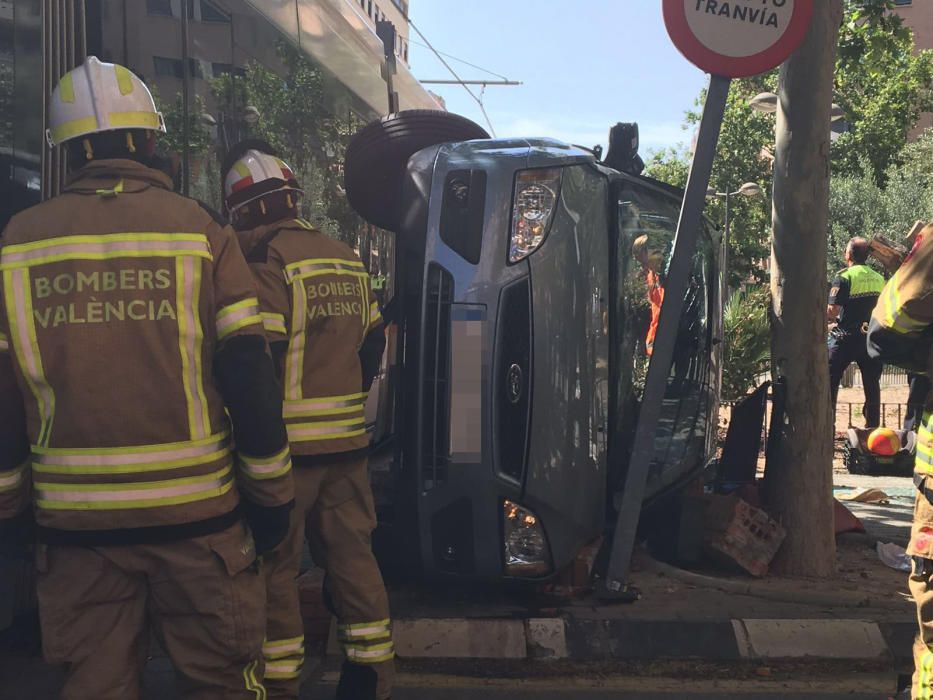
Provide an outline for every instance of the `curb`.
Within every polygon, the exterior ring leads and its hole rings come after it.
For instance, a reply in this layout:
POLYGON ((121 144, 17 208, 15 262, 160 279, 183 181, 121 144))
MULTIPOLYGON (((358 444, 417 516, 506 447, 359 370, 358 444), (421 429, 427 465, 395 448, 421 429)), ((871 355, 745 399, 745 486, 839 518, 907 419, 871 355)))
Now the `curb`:
MULTIPOLYGON (((746 660, 813 659, 869 661, 910 659, 916 623, 883 623, 854 619, 752 619, 707 621, 596 620, 555 618, 526 619, 399 619, 392 624, 397 655, 403 659, 482 659, 547 661, 670 660, 741 661, 746 660)), ((340 654, 332 627, 328 654, 340 654)))

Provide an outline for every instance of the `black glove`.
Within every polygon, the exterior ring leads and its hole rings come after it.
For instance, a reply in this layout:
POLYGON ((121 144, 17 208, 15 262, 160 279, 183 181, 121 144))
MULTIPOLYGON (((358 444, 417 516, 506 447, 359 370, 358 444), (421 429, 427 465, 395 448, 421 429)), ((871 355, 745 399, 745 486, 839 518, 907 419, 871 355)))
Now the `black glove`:
POLYGON ((290 513, 294 506, 294 501, 278 506, 263 506, 244 500, 243 505, 244 515, 253 535, 257 556, 260 556, 274 549, 284 540, 288 533, 290 522, 290 513))

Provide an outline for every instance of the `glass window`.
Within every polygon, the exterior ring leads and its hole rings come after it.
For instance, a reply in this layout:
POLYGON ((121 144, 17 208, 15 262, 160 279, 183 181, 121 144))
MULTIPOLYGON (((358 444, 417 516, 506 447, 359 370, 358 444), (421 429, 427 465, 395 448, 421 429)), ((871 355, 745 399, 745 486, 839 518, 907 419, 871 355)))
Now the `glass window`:
POLYGON ((895 5, 898 6, 907 6, 912 5, 912 0, 895 0, 895 5))
MULTIPOLYGON (((674 195, 647 188, 628 186, 620 198, 620 219, 616 255, 616 275, 618 290, 615 301, 613 362, 617 409, 614 434, 626 460, 630 450, 648 367, 654 352, 654 344, 665 296, 665 283, 680 211, 680 201, 674 195)), ((679 324, 655 446, 655 464, 650 478, 664 480, 664 472, 681 473, 683 461, 699 459, 704 444, 710 387, 709 340, 710 300, 718 280, 713 273, 715 262, 712 246, 704 226, 698 246, 679 324)))
POLYGON ((155 75, 162 77, 174 77, 179 79, 183 79, 183 64, 181 59, 176 59, 159 56, 153 56, 153 63, 155 75))
POLYGON ((147 0, 146 3, 148 14, 153 15, 173 16, 171 0, 147 0))
POLYGON ((201 20, 205 22, 226 23, 230 23, 230 17, 210 2, 207 0, 201 0, 201 20))

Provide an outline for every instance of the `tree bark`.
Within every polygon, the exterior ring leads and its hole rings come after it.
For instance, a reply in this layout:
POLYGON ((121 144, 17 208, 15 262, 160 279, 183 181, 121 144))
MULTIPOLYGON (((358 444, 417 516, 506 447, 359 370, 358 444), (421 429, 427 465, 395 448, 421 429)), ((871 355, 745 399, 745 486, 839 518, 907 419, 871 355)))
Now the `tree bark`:
POLYGON ((782 67, 779 80, 774 175, 772 256, 771 261, 772 323, 772 354, 775 377, 785 380, 785 419, 772 427, 778 438, 769 451, 767 467, 767 492, 772 511, 787 530, 787 537, 774 563, 774 570, 784 575, 826 578, 835 572, 835 548, 832 496, 833 425, 830 414, 825 311, 827 295, 826 264, 829 181, 830 115, 836 46, 842 14, 842 0, 820 0, 814 3, 813 21, 806 40, 782 67))

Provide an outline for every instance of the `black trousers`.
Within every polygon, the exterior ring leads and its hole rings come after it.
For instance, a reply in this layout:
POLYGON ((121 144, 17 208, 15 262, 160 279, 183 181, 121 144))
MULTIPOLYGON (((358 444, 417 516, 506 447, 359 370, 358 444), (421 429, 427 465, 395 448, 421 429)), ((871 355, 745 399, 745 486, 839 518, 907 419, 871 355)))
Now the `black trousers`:
POLYGON ((923 375, 908 373, 909 385, 909 395, 907 401, 907 409, 903 427, 904 430, 915 430, 921 422, 927 397, 931 389, 931 382, 929 378, 923 375))
POLYGON ((830 383, 832 394, 832 405, 835 409, 841 379, 847 367, 854 362, 858 365, 861 374, 865 397, 863 412, 866 422, 865 427, 876 427, 880 425, 880 380, 884 364, 879 360, 869 357, 867 350, 866 336, 862 333, 832 336, 828 344, 830 383))

